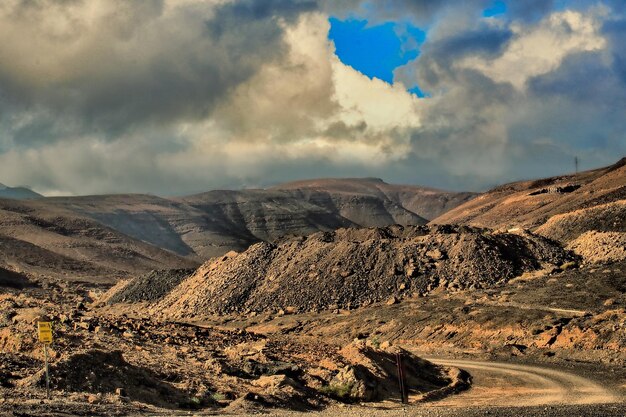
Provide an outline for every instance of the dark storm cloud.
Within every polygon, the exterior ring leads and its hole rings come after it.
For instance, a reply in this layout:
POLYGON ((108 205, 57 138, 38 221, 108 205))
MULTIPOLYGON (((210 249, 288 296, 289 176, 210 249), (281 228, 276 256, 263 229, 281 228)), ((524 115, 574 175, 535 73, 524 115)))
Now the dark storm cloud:
POLYGON ((468 0, 461 2, 457 0, 440 0, 436 1, 430 0, 351 0, 341 1, 327 0, 321 2, 325 10, 332 14, 343 18, 355 15, 359 18, 366 18, 371 22, 409 19, 416 25, 431 25, 436 16, 450 10, 463 14, 471 13, 478 16, 491 2, 490 0, 468 0))
POLYGON ((507 2, 508 10, 509 15, 514 19, 521 19, 525 21, 536 21, 542 18, 553 10, 554 4, 554 0, 528 0, 518 1, 514 0, 507 2))
POLYGON ((280 17, 292 21, 304 12, 316 11, 319 7, 318 1, 312 0, 266 0, 262 1, 248 0, 241 0, 236 2, 227 4, 219 8, 215 16, 207 25, 212 34, 216 37, 231 31, 243 22, 247 22, 265 20, 280 17))
MULTIPOLYGON (((463 1, 453 0, 358 0, 336 1, 329 0, 325 3, 327 10, 344 17, 355 13, 362 17, 370 18, 375 21, 377 20, 410 18, 413 22, 430 26, 433 22, 433 18, 443 15, 447 17, 454 15, 463 15, 467 17, 480 17, 483 11, 493 5, 494 0, 467 0, 463 1)), ((506 18, 516 19, 528 22, 537 21, 554 10, 555 0, 511 0, 505 2, 507 7, 506 18)), ((623 5, 620 0, 614 0, 615 4, 623 5)), ((583 6, 588 6, 588 1, 582 0, 583 6)))
POLYGON ((530 114, 533 123, 511 128, 515 137, 523 136, 534 137, 546 136, 548 130, 553 137, 567 138, 566 143, 573 153, 578 148, 582 153, 594 148, 597 153, 605 152, 608 159, 613 152, 626 152, 626 141, 621 133, 626 131, 626 119, 623 112, 626 107, 626 85, 611 65, 607 65, 600 52, 584 52, 567 57, 558 69, 544 76, 536 77, 529 83, 530 91, 537 102, 536 111, 530 114))
POLYGON ((626 39, 626 18, 622 18, 606 22, 603 28, 603 32, 610 43, 612 54, 612 63, 614 71, 615 71, 626 85, 626 42, 623 41, 626 39))
POLYGON ((626 104, 626 86, 622 84, 618 73, 612 65, 607 65, 602 52, 581 52, 565 58, 559 68, 554 71, 544 75, 536 77, 529 81, 529 90, 536 96, 558 96, 569 101, 576 102, 579 106, 588 103, 592 103, 606 107, 603 111, 612 109, 616 110, 626 104))
MULTIPOLYGON (((424 46, 422 54, 411 67, 416 69, 414 76, 422 89, 427 90, 437 88, 444 77, 455 77, 456 71, 452 66, 454 62, 466 56, 494 57, 500 54, 512 36, 512 32, 507 28, 481 27, 459 33, 428 43, 424 46)), ((398 70, 398 76, 410 85, 407 78, 402 69, 398 70)))
POLYGON ((513 35, 510 29, 485 26, 474 29, 448 37, 432 45, 430 49, 437 50, 440 55, 459 56, 470 54, 483 55, 481 56, 492 57, 501 53, 503 48, 513 35))
POLYGON ((32 25, 37 18, 48 19, 52 13, 64 18, 77 28, 64 33, 34 32, 42 39, 35 39, 34 45, 44 44, 43 50, 32 53, 53 54, 66 55, 67 63, 54 63, 54 67, 67 65, 67 68, 38 68, 38 58, 24 59, 23 65, 28 67, 31 76, 26 79, 18 69, 0 65, 0 90, 4 108, 33 111, 40 110, 42 116, 21 126, 13 139, 21 146, 29 146, 42 141, 53 140, 68 133, 57 124, 73 125, 77 132, 95 132, 112 139, 148 124, 166 124, 174 121, 200 119, 207 116, 231 89, 250 78, 260 66, 284 53, 283 30, 279 17, 291 22, 300 13, 311 10, 316 6, 314 2, 277 0, 260 2, 250 0, 226 4, 214 10, 197 5, 166 14, 162 1, 115 2, 92 28, 82 16, 71 16, 71 11, 82 6, 80 1, 47 0, 43 1, 21 1, 4 16, 32 25), (92 37, 93 41, 77 51, 67 45, 67 40, 88 39, 92 37), (55 78, 46 79, 48 70, 67 71, 55 78))

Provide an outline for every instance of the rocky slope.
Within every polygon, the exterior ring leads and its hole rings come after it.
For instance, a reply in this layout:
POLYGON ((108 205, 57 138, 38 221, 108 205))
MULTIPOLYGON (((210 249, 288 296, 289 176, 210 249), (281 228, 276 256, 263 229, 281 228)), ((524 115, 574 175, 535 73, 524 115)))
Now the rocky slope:
POLYGON ((129 237, 88 218, 79 216, 70 211, 54 208, 42 201, 20 201, 0 199, 0 267, 34 276, 60 277, 71 280, 83 280, 111 283, 122 277, 128 277, 154 269, 187 268, 195 266, 195 262, 129 237))
POLYGON ((543 268, 550 264, 553 268, 572 259, 561 247, 546 239, 527 233, 494 233, 483 229, 448 227, 395 227, 364 229, 342 229, 335 232, 317 233, 310 236, 286 239, 275 244, 263 243, 255 244, 242 254, 233 253, 206 263, 159 302, 155 310, 171 317, 196 317, 213 314, 258 312, 270 310, 289 312, 341 309, 349 309, 415 294, 426 294, 438 288, 454 290, 489 287, 504 282, 525 272, 543 268))
POLYGON ((416 214, 425 219, 433 219, 455 207, 474 198, 478 194, 465 192, 448 192, 436 189, 403 185, 392 185, 376 178, 364 179, 321 179, 300 181, 282 184, 271 189, 284 191, 313 203, 324 206, 337 208, 341 215, 365 227, 382 226, 393 224, 417 224, 412 214, 416 214), (376 205, 385 210, 372 210, 376 205), (376 214, 373 219, 372 212, 376 214))
POLYGON ((470 201, 455 208, 433 220, 435 224, 453 223, 484 227, 509 229, 517 227, 535 229, 541 234, 567 242, 588 231, 619 232, 626 230, 626 157, 612 166, 582 173, 537 180, 512 183, 498 187, 470 201))

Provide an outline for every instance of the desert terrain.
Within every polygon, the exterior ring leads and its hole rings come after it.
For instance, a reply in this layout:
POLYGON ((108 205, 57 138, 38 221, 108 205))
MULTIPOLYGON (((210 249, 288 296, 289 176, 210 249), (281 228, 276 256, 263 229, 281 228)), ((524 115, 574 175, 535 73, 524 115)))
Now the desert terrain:
POLYGON ((388 184, 376 179, 327 179, 289 183, 266 190, 218 191, 177 198, 135 195, 0 200, 0 416, 147 415, 290 415, 473 416, 622 416, 626 415, 626 164, 623 160, 609 167, 575 174, 503 185, 479 195, 388 184), (47 399, 42 345, 36 340, 37 321, 52 321, 54 342, 49 348, 51 399, 47 399))

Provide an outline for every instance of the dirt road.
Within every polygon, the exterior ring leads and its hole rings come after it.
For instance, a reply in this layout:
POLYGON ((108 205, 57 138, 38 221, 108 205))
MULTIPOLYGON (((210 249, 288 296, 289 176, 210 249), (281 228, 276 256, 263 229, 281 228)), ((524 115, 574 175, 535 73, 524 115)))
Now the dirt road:
MULTIPOLYGON (((268 417, 325 416, 358 417, 369 416, 392 417, 480 417, 487 415, 498 417, 520 417, 524 416, 541 417, 623 417, 626 413, 626 404, 623 397, 598 383, 573 373, 532 365, 452 359, 426 358, 433 362, 465 369, 472 374, 473 387, 465 392, 451 396, 439 401, 404 406, 394 401, 366 405, 334 406, 324 411, 303 413, 284 410, 263 410, 268 417)), ((205 416, 223 414, 217 410, 205 410, 192 413, 188 411, 155 409, 147 412, 129 412, 110 405, 92 405, 85 409, 85 405, 73 407, 67 403, 44 404, 43 400, 23 405, 18 415, 29 416, 64 417, 77 415, 124 415, 135 417, 152 416, 156 417, 175 416, 205 416)), ((242 411, 232 410, 230 415, 242 416, 257 415, 261 410, 242 411)), ((15 408, 11 411, 0 405, 0 416, 15 416, 15 408)))
POLYGON ((468 360, 460 360, 427 358, 436 363, 452 366, 467 370, 473 377, 473 387, 465 392, 431 404, 435 406, 480 406, 484 405, 495 406, 532 406, 565 404, 570 405, 614 403, 620 401, 619 396, 597 383, 586 378, 566 372, 537 366, 468 360))

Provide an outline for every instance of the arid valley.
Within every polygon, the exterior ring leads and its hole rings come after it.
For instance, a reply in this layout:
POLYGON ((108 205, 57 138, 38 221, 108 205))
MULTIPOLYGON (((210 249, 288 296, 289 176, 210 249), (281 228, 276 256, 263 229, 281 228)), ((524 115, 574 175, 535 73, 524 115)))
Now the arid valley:
POLYGON ((1 319, 0 324, 0 410, 6 416, 127 415, 198 415, 267 413, 271 415, 463 415, 624 415, 626 387, 626 163, 624 159, 609 167, 566 176, 503 185, 483 194, 459 194, 406 186, 394 186, 372 179, 306 181, 264 190, 216 192, 174 199, 135 195, 0 200, 1 319), (54 342, 49 348, 51 399, 46 399, 43 350, 36 333, 37 321, 52 321, 54 342), (407 404, 402 403, 397 360, 402 362, 407 404))
POLYGON ((261 415, 291 417, 626 417, 626 0, 0 0, 0 417, 168 417, 261 415))

